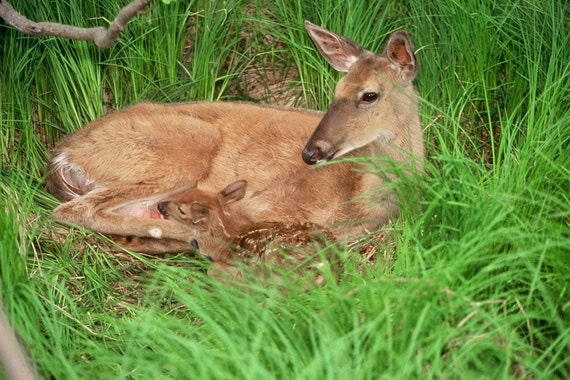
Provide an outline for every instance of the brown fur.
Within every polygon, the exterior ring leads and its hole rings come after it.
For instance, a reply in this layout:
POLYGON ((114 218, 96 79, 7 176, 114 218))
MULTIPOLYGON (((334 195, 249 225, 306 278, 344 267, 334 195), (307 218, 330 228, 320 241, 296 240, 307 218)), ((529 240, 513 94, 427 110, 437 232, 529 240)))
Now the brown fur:
POLYGON ((360 171, 364 167, 354 162, 343 162, 315 168, 308 165, 341 157, 376 156, 386 157, 407 168, 420 167, 424 152, 415 91, 411 82, 416 75, 417 65, 412 45, 405 31, 395 32, 388 41, 387 55, 375 55, 346 38, 307 23, 306 27, 324 57, 337 69, 348 73, 337 85, 333 102, 326 114, 312 111, 264 106, 243 103, 205 102, 170 104, 141 103, 94 121, 61 142, 54 151, 46 181, 47 189, 64 202, 53 211, 53 218, 64 223, 80 225, 101 233, 179 241, 184 248, 202 233, 194 227, 156 216, 157 203, 193 187, 215 192, 231 180, 244 179, 249 183, 249 192, 236 208, 251 221, 308 222, 328 226, 338 239, 376 228, 398 215, 398 206, 385 178, 360 171), (371 100, 370 92, 376 94, 376 100, 371 100))

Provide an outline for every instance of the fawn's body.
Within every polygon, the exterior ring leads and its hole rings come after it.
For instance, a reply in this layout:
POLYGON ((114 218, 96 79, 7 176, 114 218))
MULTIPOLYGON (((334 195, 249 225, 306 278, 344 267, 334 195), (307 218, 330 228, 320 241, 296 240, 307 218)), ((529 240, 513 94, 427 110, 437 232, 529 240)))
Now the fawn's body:
MULTIPOLYGON (((316 277, 316 284, 323 280, 319 270, 325 264, 316 249, 327 242, 335 242, 334 236, 326 228, 307 222, 263 222, 253 223, 234 209, 246 193, 247 181, 241 180, 232 183, 218 193, 204 191, 196 188, 175 195, 159 203, 157 208, 163 217, 200 231, 200 237, 197 242, 197 247, 201 253, 211 259, 215 268, 207 272, 213 276, 223 275, 233 278, 241 278, 243 269, 248 269, 258 277, 271 276, 275 270, 293 270, 300 275, 310 270, 316 277)), ((332 263, 334 267, 338 267, 338 260, 325 254, 326 263, 332 263)), ((138 246, 126 244, 130 248, 137 250, 138 246)), ((134 244, 140 244, 138 240, 133 240, 134 244)), ((146 242, 142 242, 144 248, 146 242)))

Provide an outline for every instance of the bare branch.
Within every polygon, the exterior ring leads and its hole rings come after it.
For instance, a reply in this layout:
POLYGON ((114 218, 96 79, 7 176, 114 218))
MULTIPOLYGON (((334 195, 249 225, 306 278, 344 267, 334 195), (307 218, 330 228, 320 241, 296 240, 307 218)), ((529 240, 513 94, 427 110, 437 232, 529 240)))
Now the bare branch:
POLYGON ((115 18, 111 23, 108 29, 102 27, 84 28, 68 25, 50 22, 35 22, 28 19, 24 16, 16 11, 8 1, 4 0, 0 0, 0 16, 9 24, 24 34, 35 36, 53 36, 79 40, 93 40, 98 47, 103 49, 111 47, 118 39, 121 32, 125 29, 127 24, 130 19, 140 13, 153 0, 134 0, 130 3, 121 9, 115 18))
POLYGON ((30 363, 27 356, 14 333, 3 310, 0 308, 0 368, 4 367, 8 378, 16 380, 33 380, 38 378, 34 369, 30 363))

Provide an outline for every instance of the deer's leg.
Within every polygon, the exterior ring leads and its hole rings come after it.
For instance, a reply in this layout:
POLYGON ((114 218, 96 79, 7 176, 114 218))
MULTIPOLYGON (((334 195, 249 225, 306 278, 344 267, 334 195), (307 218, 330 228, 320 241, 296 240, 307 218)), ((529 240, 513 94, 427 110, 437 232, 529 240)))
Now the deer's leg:
POLYGON ((150 254, 175 253, 190 251, 196 251, 197 245, 193 239, 190 243, 169 239, 158 239, 133 236, 114 236, 108 236, 120 246, 135 252, 150 254))
MULTIPOLYGON (((146 210, 155 203, 168 196, 168 194, 158 195, 151 197, 136 196, 136 192, 140 194, 145 192, 138 188, 110 189, 98 189, 56 207, 52 214, 52 218, 64 224, 78 225, 99 233, 110 235, 135 236, 159 239, 171 239, 189 244, 197 235, 197 230, 166 219, 153 218, 146 210), (120 212, 121 208, 128 211, 120 212), (143 210, 139 214, 137 210, 143 210)), ((146 194, 154 194, 151 190, 146 194)))
POLYGON ((237 266, 232 264, 228 262, 220 261, 213 261, 212 267, 208 269, 207 274, 211 277, 221 281, 228 280, 234 280, 243 281, 243 274, 241 274, 237 266))

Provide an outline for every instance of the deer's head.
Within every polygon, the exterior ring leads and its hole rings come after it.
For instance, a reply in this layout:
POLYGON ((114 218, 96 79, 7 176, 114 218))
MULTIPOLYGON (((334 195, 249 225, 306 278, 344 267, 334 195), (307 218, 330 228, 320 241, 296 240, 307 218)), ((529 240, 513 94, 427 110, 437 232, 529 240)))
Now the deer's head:
POLYGON ((412 82, 416 76, 418 68, 413 46, 406 31, 402 30, 396 31, 389 37, 386 47, 386 53, 375 55, 348 38, 332 33, 307 21, 305 25, 310 36, 323 56, 336 70, 347 73, 337 84, 333 101, 326 113, 307 143, 302 153, 303 160, 310 165, 340 157, 347 153, 379 140, 392 140, 398 134, 406 133, 410 123, 410 115, 417 115, 417 109, 412 82))

